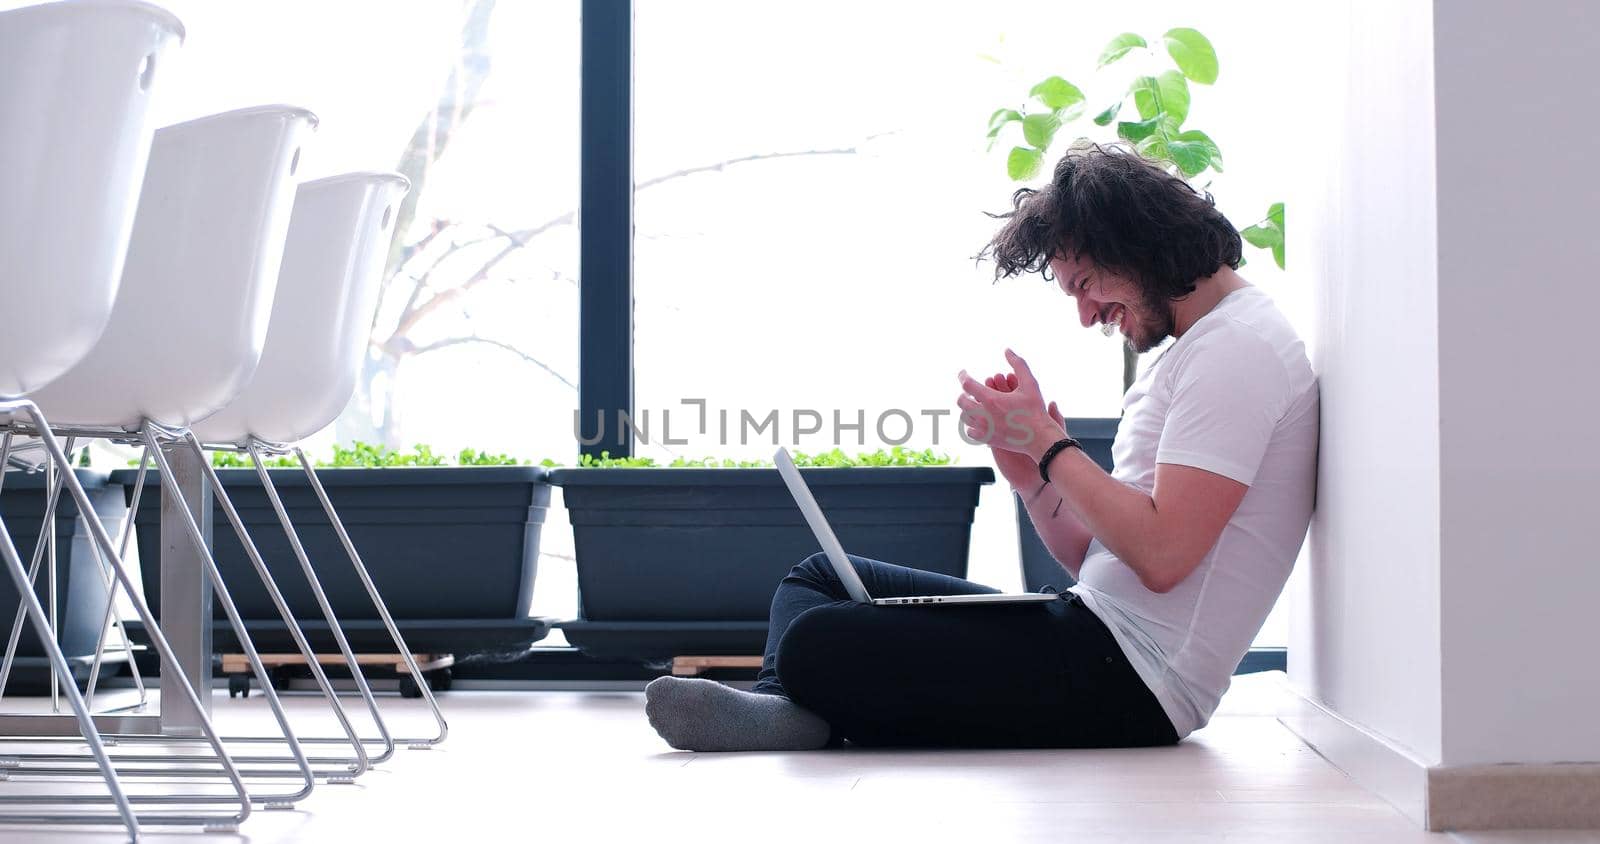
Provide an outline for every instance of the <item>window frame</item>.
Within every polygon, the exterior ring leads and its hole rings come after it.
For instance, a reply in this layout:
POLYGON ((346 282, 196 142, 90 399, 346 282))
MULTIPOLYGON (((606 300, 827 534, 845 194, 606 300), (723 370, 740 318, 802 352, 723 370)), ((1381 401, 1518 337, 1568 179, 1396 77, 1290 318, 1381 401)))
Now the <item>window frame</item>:
POLYGON ((634 204, 633 149, 633 0, 583 0, 581 14, 581 80, 580 291, 579 421, 575 426, 582 454, 631 457, 634 439, 628 426, 615 424, 625 412, 631 419, 634 402, 633 334, 634 204))

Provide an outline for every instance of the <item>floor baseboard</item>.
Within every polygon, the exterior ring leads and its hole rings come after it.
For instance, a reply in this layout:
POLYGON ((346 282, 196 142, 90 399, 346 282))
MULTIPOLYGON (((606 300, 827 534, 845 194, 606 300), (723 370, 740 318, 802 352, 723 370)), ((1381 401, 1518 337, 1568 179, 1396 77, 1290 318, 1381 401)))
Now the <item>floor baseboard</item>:
POLYGON ((1285 681, 1283 701, 1278 720, 1330 762, 1350 776, 1357 784, 1384 799, 1420 827, 1428 827, 1428 786, 1429 766, 1386 740, 1347 720, 1318 703, 1305 697, 1285 681))
POLYGON ((1433 831, 1544 829, 1600 829, 1600 764, 1507 764, 1456 766, 1429 765, 1377 735, 1305 697, 1286 682, 1278 721, 1363 787, 1379 796, 1420 826, 1433 831))
POLYGON ((1572 764, 1504 764, 1432 768, 1428 773, 1427 806, 1429 830, 1545 829, 1600 829, 1600 764, 1576 763, 1572 764))

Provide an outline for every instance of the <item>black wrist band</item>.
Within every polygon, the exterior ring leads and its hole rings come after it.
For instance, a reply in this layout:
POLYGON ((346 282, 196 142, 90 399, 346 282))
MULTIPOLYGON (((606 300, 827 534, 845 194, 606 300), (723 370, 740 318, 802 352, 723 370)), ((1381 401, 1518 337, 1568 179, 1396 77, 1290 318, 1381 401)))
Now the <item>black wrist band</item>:
POLYGON ((1066 437, 1052 444, 1039 460, 1039 466, 1040 476, 1046 483, 1050 482, 1048 467, 1055 457, 1068 448, 1082 448, 1081 443, 1074 438, 1066 437))

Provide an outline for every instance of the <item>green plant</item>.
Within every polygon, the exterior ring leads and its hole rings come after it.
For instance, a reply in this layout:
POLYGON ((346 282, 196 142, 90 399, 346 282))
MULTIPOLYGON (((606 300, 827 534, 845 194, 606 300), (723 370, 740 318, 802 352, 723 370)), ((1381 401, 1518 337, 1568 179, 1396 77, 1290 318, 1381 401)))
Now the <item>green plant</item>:
MULTIPOLYGON (((1148 73, 1137 73, 1118 98, 1091 118, 1095 126, 1106 127, 1116 120, 1116 137, 1132 145, 1141 155, 1188 180, 1223 171, 1223 156, 1216 142, 1205 131, 1184 127, 1192 106, 1190 84, 1211 85, 1218 79, 1219 61, 1210 40, 1193 28, 1173 28, 1160 38, 1172 66, 1167 66, 1158 50, 1137 33, 1122 33, 1110 40, 1097 59, 1097 73, 1133 55, 1145 57, 1148 73), (1131 100, 1138 119, 1118 119, 1126 105, 1131 100)), ((1084 115, 1087 98, 1080 88, 1060 76, 1051 76, 1032 87, 1024 106, 994 110, 987 123, 991 150, 1012 123, 1020 125, 1024 143, 1012 147, 1006 158, 1007 174, 1014 182, 1035 178, 1043 167, 1045 155, 1062 127, 1084 115)), ((1261 220, 1239 231, 1245 242, 1270 251, 1279 268, 1284 268, 1284 204, 1275 202, 1261 220)))
POLYGON ((882 449, 869 453, 860 453, 853 457, 847 455, 838 448, 814 455, 798 452, 793 456, 797 466, 808 467, 904 466, 927 466, 948 465, 955 461, 947 454, 936 453, 929 449, 919 451, 896 446, 886 451, 882 449))
MULTIPOLYGON (((814 455, 796 451, 793 456, 796 465, 802 467, 840 467, 917 466, 947 465, 955 461, 949 455, 936 453, 929 449, 919 451, 901 446, 896 446, 888 450, 880 449, 874 452, 865 452, 852 456, 837 448, 814 455)), ((664 466, 649 457, 613 457, 603 450, 598 458, 588 454, 580 455, 579 467, 588 468, 770 468, 774 463, 766 460, 737 460, 730 458, 676 458, 664 466)))
MULTIPOLYGON (((214 468, 253 468, 254 465, 248 455, 242 453, 213 451, 211 455, 211 463, 214 468)), ((269 468, 293 468, 299 466, 299 462, 294 457, 282 456, 275 458, 263 460, 263 464, 269 468)), ((137 465, 137 461, 129 461, 133 465, 137 465)))
POLYGON ((327 465, 336 468, 364 468, 418 466, 439 466, 446 465, 445 457, 434 453, 429 445, 423 444, 414 445, 410 453, 357 441, 348 448, 335 444, 333 448, 333 458, 327 465))
POLYGON ((655 459, 647 457, 612 457, 608 451, 602 451, 598 457, 587 453, 581 454, 578 463, 578 468, 645 468, 657 467, 655 459))
POLYGON ((523 465, 525 461, 509 455, 501 453, 496 454, 467 448, 462 450, 457 456, 456 465, 461 466, 488 466, 523 465))
MULTIPOLYGON (((467 448, 458 453, 453 463, 443 456, 434 453, 431 447, 425 444, 415 445, 409 453, 358 441, 349 447, 334 444, 332 458, 314 460, 315 468, 376 468, 430 466, 484 466, 527 465, 527 461, 509 455, 486 452, 467 448)), ((210 460, 215 468, 253 468, 253 462, 244 453, 212 451, 210 460)), ((262 460, 266 468, 299 468, 299 461, 290 455, 262 460)), ((546 459, 542 464, 548 467, 559 465, 546 459)), ((137 466, 139 461, 129 461, 129 466, 137 466)))

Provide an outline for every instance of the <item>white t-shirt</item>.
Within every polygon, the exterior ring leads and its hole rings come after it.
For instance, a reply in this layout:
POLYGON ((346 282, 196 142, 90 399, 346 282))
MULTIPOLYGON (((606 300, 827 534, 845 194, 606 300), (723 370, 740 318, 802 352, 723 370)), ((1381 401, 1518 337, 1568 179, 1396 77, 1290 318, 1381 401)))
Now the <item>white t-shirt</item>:
POLYGON ((1318 386, 1301 341, 1267 295, 1250 285, 1229 294, 1171 344, 1126 393, 1123 416, 1114 443, 1114 479, 1151 494, 1158 462, 1190 466, 1228 477, 1250 487, 1211 550, 1186 579, 1165 595, 1146 590, 1133 571, 1097 540, 1091 542, 1073 590, 1110 629, 1133 667, 1159 700, 1180 738, 1205 725, 1284 586, 1307 530, 1314 501, 1319 414, 1318 386))

